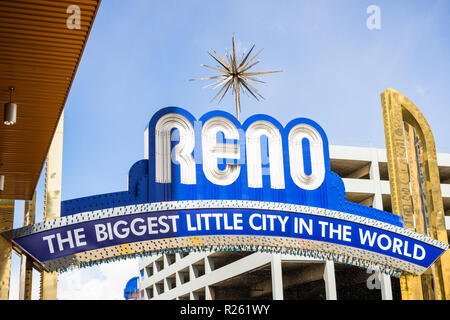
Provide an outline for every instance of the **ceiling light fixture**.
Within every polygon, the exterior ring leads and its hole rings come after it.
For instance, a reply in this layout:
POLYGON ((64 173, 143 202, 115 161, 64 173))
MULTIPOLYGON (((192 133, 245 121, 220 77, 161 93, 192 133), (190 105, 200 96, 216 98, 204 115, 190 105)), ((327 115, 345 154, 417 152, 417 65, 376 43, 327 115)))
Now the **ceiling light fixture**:
POLYGON ((14 87, 9 87, 10 95, 10 101, 4 105, 4 124, 7 125, 14 125, 16 122, 17 108, 17 104, 12 102, 12 94, 15 89, 14 87))

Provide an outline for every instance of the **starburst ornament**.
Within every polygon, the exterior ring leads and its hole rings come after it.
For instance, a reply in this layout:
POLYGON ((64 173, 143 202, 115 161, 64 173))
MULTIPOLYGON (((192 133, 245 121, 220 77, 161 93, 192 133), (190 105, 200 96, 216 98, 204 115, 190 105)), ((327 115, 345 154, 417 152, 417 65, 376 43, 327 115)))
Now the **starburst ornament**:
POLYGON ((215 66, 201 65, 207 68, 220 72, 220 74, 218 75, 193 79, 190 80, 217 80, 215 82, 204 87, 204 88, 212 86, 217 87, 222 86, 218 93, 212 98, 210 102, 214 101, 220 94, 222 94, 219 100, 219 104, 228 92, 235 96, 236 114, 237 119, 239 120, 239 112, 241 112, 240 95, 241 91, 245 93, 248 97, 252 96, 258 101, 265 98, 248 82, 255 82, 266 83, 254 77, 258 75, 280 72, 283 72, 281 70, 275 71, 253 72, 248 71, 261 61, 254 59, 262 52, 263 48, 251 58, 250 57, 255 45, 253 45, 247 54, 244 50, 239 60, 236 56, 235 37, 233 34, 232 41, 232 55, 226 51, 226 60, 224 59, 213 49, 212 50, 215 56, 210 52, 207 53, 219 64, 215 66))

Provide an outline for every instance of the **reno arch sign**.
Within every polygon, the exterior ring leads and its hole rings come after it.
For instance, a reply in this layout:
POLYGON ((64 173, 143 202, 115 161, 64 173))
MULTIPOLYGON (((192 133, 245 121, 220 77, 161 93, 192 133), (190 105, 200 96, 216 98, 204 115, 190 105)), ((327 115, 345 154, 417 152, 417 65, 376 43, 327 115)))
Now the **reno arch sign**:
POLYGON ((180 171, 180 184, 196 185, 196 163, 194 156, 194 150, 201 155, 197 164, 201 164, 205 179, 214 185, 227 186, 233 184, 240 175, 242 163, 246 168, 246 183, 248 188, 263 188, 263 182, 261 146, 261 137, 266 136, 268 143, 269 171, 270 189, 285 189, 285 179, 283 143, 282 132, 286 137, 289 173, 292 180, 298 188, 306 190, 315 190, 321 186, 325 177, 324 144, 322 136, 315 127, 312 122, 305 119, 298 119, 288 126, 289 133, 275 120, 266 116, 258 115, 250 118, 242 127, 230 119, 229 114, 217 111, 207 115, 194 124, 203 124, 196 140, 194 128, 187 115, 172 113, 166 114, 157 120, 153 133, 154 139, 155 179, 157 183, 171 183, 171 162, 178 162, 180 171), (179 133, 179 143, 172 149, 172 129, 177 129, 179 133), (225 164, 224 168, 219 168, 220 161, 235 160, 225 164), (305 170, 305 158, 309 165, 309 170, 305 170), (196 146, 196 141, 201 141, 201 146, 196 146))
POLYGON ((231 114, 220 111, 212 111, 197 120, 187 111, 180 108, 166 108, 157 113, 152 119, 146 132, 146 139, 149 143, 145 154, 149 161, 150 182, 155 182, 149 192, 150 201, 185 200, 202 199, 237 199, 301 203, 295 196, 298 191, 311 191, 319 189, 324 183, 327 168, 328 148, 325 133, 314 121, 300 118, 290 122, 285 128, 276 120, 266 115, 254 115, 241 125, 231 114))
POLYGON ((150 121, 145 133, 145 159, 137 162, 130 168, 127 191, 91 196, 62 202, 61 218, 10 231, 3 234, 51 270, 61 271, 124 258, 169 252, 206 250, 219 251, 231 250, 287 253, 307 256, 374 269, 398 277, 404 272, 421 274, 448 248, 447 244, 403 228, 403 220, 394 214, 346 201, 344 185, 341 178, 330 169, 328 142, 325 132, 316 122, 305 118, 294 119, 284 126, 268 115, 253 115, 241 124, 232 114, 221 111, 208 112, 198 119, 182 108, 168 107, 157 112, 150 121))

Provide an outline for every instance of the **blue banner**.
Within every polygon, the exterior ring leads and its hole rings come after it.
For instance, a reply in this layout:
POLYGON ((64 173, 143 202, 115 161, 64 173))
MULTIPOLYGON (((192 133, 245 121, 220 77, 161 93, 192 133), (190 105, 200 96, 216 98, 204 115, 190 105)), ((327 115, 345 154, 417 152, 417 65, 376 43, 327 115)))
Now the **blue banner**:
MULTIPOLYGON (((205 249, 222 246, 239 247, 236 242, 227 243, 224 239, 228 236, 234 237, 238 236, 242 246, 247 245, 249 250, 257 251, 262 248, 273 248, 285 253, 298 252, 308 255, 323 253, 340 259, 344 262, 355 265, 371 263, 386 272, 394 275, 401 269, 416 273, 420 273, 427 269, 446 249, 441 243, 401 228, 373 220, 344 213, 313 208, 292 206, 299 212, 289 212, 271 209, 244 208, 202 208, 186 210, 181 209, 165 210, 171 206, 165 206, 162 211, 153 210, 129 214, 123 214, 75 223, 66 221, 66 225, 55 228, 42 227, 42 231, 37 232, 23 231, 26 235, 10 234, 14 241, 31 255, 44 263, 95 250, 106 249, 111 250, 117 246, 166 240, 179 241, 174 245, 169 245, 158 252, 183 249, 190 250, 192 246, 205 249), (190 246, 183 241, 193 238, 199 239, 190 246)), ((142 250, 142 254, 153 253, 142 250)), ((178 203, 178 207, 183 207, 183 203, 178 203)))

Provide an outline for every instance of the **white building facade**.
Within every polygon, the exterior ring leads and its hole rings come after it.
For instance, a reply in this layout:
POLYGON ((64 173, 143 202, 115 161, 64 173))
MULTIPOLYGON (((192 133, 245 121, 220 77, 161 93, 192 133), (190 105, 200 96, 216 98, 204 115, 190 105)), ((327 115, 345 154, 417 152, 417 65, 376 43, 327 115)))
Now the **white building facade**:
MULTIPOLYGON (((203 252, 186 254, 177 253, 144 258, 139 261, 140 282, 144 299, 160 299, 169 300, 176 299, 205 300, 253 299, 257 300, 272 299, 276 300, 289 299, 325 299, 329 300, 344 299, 400 299, 399 280, 382 274, 346 265, 299 256, 290 255, 246 252, 203 252)), ((390 189, 385 149, 338 146, 330 146, 331 169, 342 177, 345 185, 347 200, 391 212, 390 189)), ((450 237, 450 154, 437 154, 447 231, 450 237)))

